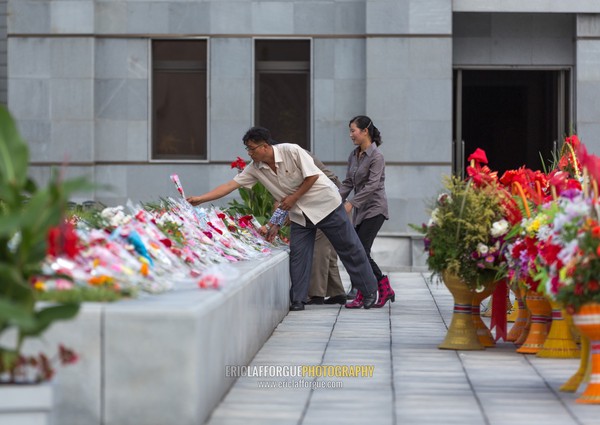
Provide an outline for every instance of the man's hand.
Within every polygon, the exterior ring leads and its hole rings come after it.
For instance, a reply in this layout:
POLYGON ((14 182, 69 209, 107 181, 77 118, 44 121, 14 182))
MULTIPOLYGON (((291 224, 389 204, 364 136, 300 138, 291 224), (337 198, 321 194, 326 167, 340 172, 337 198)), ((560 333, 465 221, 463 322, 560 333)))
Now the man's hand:
POLYGON ((268 242, 273 242, 273 241, 278 234, 280 229, 280 226, 275 224, 276 225, 273 225, 268 229, 267 234, 265 238, 268 242))
POLYGON ((199 205, 203 203, 202 197, 200 196, 191 196, 186 198, 186 199, 191 205, 195 206, 199 205))
POLYGON ((192 196, 185 198, 191 205, 196 206, 206 202, 212 201, 221 198, 242 186, 235 181, 236 180, 231 180, 204 194, 199 196, 192 196))
POLYGON ((269 229, 268 228, 266 225, 262 225, 258 230, 258 233, 264 237, 267 235, 269 229))
POLYGON ((278 207, 282 209, 282 210, 289 211, 296 203, 298 199, 294 194, 290 195, 289 195, 282 199, 278 207))

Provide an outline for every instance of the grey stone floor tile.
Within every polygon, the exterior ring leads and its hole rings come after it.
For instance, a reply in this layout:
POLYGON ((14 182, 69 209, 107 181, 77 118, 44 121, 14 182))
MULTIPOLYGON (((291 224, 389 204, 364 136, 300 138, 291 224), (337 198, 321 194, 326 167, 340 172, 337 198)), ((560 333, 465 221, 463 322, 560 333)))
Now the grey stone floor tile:
MULTIPOLYGON (((346 309, 341 306, 307 306, 306 311, 289 313, 252 361, 251 365, 329 365, 333 366, 370 365, 374 367, 372 377, 350 377, 344 376, 239 378, 209 419, 208 425, 287 425, 340 424, 403 425, 600 425, 600 406, 581 405, 574 402, 585 388, 585 384, 575 393, 561 393, 558 389, 578 368, 580 359, 546 359, 517 353, 514 344, 500 341, 494 347, 479 351, 440 350, 436 347, 443 341, 452 316, 453 299, 443 284, 427 283, 426 276, 418 273, 389 273, 397 301, 380 309, 346 309), (291 385, 300 381, 307 382, 304 387, 261 388, 259 382, 291 385), (324 383, 336 384, 336 388, 309 388, 324 383)), ((349 280, 342 268, 344 285, 349 288, 349 280)))

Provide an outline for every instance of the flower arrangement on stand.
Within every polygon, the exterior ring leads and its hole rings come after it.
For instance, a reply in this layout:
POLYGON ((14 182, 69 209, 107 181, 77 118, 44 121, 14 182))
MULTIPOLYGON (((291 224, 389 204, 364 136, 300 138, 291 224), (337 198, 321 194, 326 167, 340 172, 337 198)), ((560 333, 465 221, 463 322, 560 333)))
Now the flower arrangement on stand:
POLYGON ((455 302, 452 321, 445 340, 438 348, 453 349, 483 349, 472 321, 472 309, 473 293, 482 291, 496 282, 502 259, 500 255, 502 239, 508 227, 504 218, 505 211, 492 179, 482 184, 471 178, 465 181, 452 176, 445 180, 445 190, 437 199, 432 209, 429 222, 416 229, 421 231, 424 235, 425 248, 428 252, 427 264, 432 272, 432 277, 441 277, 453 295, 455 302))
MULTIPOLYGON (((574 323, 582 334, 582 347, 588 343, 583 337, 587 337, 592 354, 591 360, 592 364, 590 383, 577 402, 582 403, 600 403, 600 347, 600 285, 598 281, 600 274, 600 205, 597 199, 588 201, 589 216, 583 218, 581 226, 577 230, 574 238, 566 243, 558 254, 561 261, 557 265, 557 278, 552 277, 549 279, 551 286, 547 289, 555 296, 556 300, 565 305, 568 312, 573 315, 574 323)), ((587 360, 586 350, 582 349, 582 360, 587 360)), ((577 384, 569 389, 573 390, 578 386, 582 379, 580 375, 577 384)))

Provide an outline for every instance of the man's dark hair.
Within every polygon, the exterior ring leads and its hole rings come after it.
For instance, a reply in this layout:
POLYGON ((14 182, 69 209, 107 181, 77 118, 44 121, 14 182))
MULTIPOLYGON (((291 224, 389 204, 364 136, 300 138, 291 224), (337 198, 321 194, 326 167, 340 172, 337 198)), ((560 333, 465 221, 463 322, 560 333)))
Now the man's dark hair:
POLYGON ((269 130, 263 127, 256 126, 249 129, 245 134, 242 139, 245 146, 249 141, 258 142, 265 142, 268 144, 272 144, 273 140, 271 138, 271 134, 269 130))

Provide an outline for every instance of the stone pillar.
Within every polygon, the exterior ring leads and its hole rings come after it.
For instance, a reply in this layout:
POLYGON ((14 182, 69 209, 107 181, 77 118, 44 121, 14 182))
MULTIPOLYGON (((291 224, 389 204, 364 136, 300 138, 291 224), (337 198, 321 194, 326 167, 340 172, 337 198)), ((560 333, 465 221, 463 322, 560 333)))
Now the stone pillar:
POLYGON ((433 197, 440 187, 441 175, 451 173, 452 143, 452 2, 448 0, 368 0, 366 12, 366 112, 382 132, 383 143, 382 148, 387 161, 386 174, 387 181, 395 183, 386 185, 390 206, 398 230, 408 230, 408 223, 419 223, 423 221, 426 208, 425 201, 433 197))
POLYGON ((597 112, 600 108, 600 14, 578 14, 576 25, 576 68, 575 77, 576 115, 577 119, 576 129, 581 139, 586 145, 589 151, 597 154, 600 150, 600 140, 597 136, 600 132, 600 117, 597 112))

